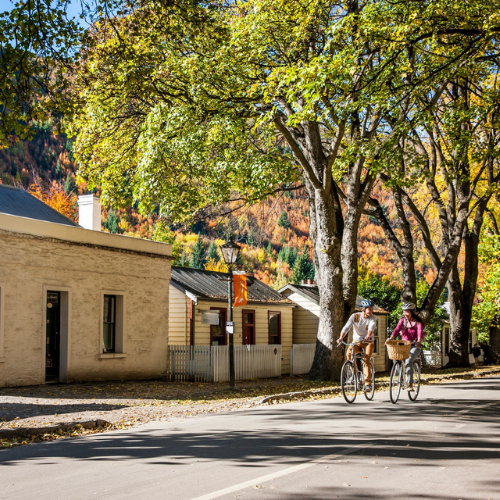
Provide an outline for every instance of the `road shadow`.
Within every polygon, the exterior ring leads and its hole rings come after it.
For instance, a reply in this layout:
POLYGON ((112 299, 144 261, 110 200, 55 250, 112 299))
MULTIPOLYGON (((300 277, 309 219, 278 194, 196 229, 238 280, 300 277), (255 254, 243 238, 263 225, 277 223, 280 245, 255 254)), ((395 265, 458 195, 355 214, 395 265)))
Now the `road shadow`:
MULTIPOLYGON (((399 458, 402 466, 406 460, 415 465, 415 459, 456 461, 463 460, 491 460, 500 458, 500 445, 491 441, 490 434, 469 432, 465 433, 453 429, 466 421, 458 412, 463 408, 462 400, 448 400, 444 404, 433 406, 432 401, 424 405, 389 405, 376 407, 367 403, 354 408, 352 417, 332 402, 319 403, 314 413, 303 405, 291 405, 277 409, 272 408, 255 411, 244 411, 237 414, 220 414, 212 420, 217 424, 205 435, 172 428, 156 432, 151 426, 133 431, 123 431, 85 438, 78 438, 69 442, 59 441, 43 444, 0 451, 0 466, 14 465, 24 461, 43 457, 101 461, 140 459, 148 463, 165 465, 186 463, 194 459, 214 461, 230 461, 242 467, 260 467, 271 461, 282 465, 300 463, 368 443, 372 446, 366 450, 361 449, 353 454, 376 454, 380 457, 399 458), (442 416, 449 424, 446 433, 429 431, 419 432, 411 431, 411 419, 429 420, 429 426, 442 416), (388 425, 390 430, 386 438, 381 438, 376 423, 388 425), (348 416, 351 428, 360 428, 352 435, 345 431, 342 424, 348 416), (231 431, 232 418, 238 418, 243 430, 231 431), (287 421, 295 423, 294 428, 303 429, 297 433, 284 430, 287 421), (311 419, 320 426, 321 432, 311 430, 311 419), (251 428, 257 417, 260 429, 245 431, 251 428), (369 432, 369 423, 374 425, 375 432, 369 432)), ((474 408, 467 415, 482 423, 489 423, 489 429, 498 435, 500 424, 498 417, 498 401, 484 401, 482 405, 474 408)))
POLYGON ((125 408, 129 405, 105 404, 96 403, 92 404, 62 404, 64 405, 36 404, 8 403, 0 403, 0 416, 2 423, 11 422, 17 419, 26 419, 47 416, 53 417, 55 414, 60 415, 82 412, 104 412, 125 408))

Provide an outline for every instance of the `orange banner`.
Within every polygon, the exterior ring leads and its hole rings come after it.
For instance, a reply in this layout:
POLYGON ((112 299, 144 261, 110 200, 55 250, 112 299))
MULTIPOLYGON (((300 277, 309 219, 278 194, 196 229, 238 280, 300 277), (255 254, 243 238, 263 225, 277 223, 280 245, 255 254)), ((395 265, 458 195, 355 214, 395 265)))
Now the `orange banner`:
POLYGON ((233 307, 244 306, 247 304, 247 283, 246 274, 233 274, 234 296, 235 298, 233 307))

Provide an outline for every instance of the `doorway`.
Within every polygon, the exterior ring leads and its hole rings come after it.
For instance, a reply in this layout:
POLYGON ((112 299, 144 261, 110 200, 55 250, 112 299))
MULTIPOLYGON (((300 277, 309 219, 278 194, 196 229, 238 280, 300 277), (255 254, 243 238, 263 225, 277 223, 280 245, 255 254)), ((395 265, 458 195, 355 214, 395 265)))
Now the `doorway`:
POLYGON ((61 296, 60 292, 54 291, 47 291, 46 312, 46 349, 45 378, 46 382, 54 382, 59 381, 60 359, 61 337, 61 296))

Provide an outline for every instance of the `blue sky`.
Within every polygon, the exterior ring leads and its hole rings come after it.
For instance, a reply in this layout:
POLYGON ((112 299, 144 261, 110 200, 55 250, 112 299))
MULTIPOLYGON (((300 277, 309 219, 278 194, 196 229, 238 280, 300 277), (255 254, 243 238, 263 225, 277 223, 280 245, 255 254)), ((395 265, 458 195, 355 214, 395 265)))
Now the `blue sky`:
MULTIPOLYGON (((68 14, 72 17, 78 17, 81 11, 81 6, 79 0, 74 0, 70 2, 68 9, 68 14)), ((9 11, 13 8, 14 4, 11 0, 0 0, 0 12, 9 11)), ((87 23, 82 23, 85 24, 87 23)))

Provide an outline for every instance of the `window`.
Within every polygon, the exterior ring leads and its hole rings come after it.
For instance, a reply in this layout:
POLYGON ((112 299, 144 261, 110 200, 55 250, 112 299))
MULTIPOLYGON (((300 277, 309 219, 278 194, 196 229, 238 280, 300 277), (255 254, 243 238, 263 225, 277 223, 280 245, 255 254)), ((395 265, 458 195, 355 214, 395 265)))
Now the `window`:
POLYGON ((103 353, 114 353, 116 344, 116 295, 104 295, 103 320, 103 353))
POLYGON ((269 312, 269 345, 281 344, 281 312, 269 312))
POLYGON ((125 337, 125 295, 109 290, 107 291, 101 291, 102 322, 101 325, 101 359, 108 358, 120 358, 126 356, 124 347, 125 337))
POLYGON ((251 345, 255 344, 255 311, 251 310, 242 310, 242 345, 251 345))
POLYGON ((219 321, 217 325, 210 325, 211 345, 215 346, 220 345, 227 345, 226 326, 226 308, 212 308, 210 309, 219 312, 219 321))

